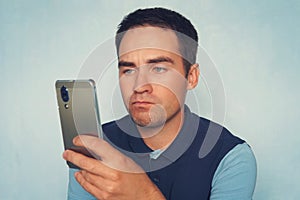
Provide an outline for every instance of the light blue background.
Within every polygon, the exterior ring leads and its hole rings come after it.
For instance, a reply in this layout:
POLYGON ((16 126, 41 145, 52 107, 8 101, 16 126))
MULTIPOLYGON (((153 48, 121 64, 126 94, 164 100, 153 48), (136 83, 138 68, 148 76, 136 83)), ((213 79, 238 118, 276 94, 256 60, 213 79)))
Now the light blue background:
MULTIPOLYGON (((0 7, 0 100, 1 104, 0 119, 0 199, 52 199, 65 199, 67 186, 67 167, 61 157, 63 148, 54 88, 54 80, 64 78, 75 78, 80 67, 91 51, 100 43, 112 37, 115 32, 117 25, 125 14, 139 7, 156 6, 165 6, 181 13, 189 18, 199 31, 202 45, 214 61, 222 77, 226 92, 226 113, 225 125, 236 134, 247 140, 255 152, 258 164, 258 176, 254 199, 300 199, 299 183, 300 175, 300 136, 298 128, 300 116, 299 106, 300 64, 299 59, 300 33, 299 22, 300 4, 298 0, 258 1, 219 1, 215 0, 185 1, 180 0, 172 1, 84 1, 80 0, 72 1, 32 1, 10 1, 0 0, 0 7)), ((110 113, 100 112, 104 122, 113 118, 110 113)), ((101 104, 102 108, 108 106, 101 104)))

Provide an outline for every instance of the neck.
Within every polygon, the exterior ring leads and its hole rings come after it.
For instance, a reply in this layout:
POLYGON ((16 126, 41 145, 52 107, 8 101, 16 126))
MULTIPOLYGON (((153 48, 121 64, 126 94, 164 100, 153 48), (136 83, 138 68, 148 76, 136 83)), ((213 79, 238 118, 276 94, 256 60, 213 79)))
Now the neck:
POLYGON ((163 125, 155 127, 142 127, 138 126, 137 128, 139 131, 146 145, 153 150, 166 148, 168 146, 172 143, 179 133, 183 124, 184 120, 184 108, 181 108, 178 113, 177 113, 172 117, 166 121, 163 125))

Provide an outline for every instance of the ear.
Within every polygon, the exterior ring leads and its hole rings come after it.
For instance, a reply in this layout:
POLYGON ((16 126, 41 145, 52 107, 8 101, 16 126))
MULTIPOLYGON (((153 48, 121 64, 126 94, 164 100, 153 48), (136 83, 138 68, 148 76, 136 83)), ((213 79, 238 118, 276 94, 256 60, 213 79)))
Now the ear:
POLYGON ((199 79, 200 72, 199 67, 200 66, 196 63, 197 64, 193 64, 190 69, 187 75, 187 89, 190 90, 196 87, 198 83, 199 79))

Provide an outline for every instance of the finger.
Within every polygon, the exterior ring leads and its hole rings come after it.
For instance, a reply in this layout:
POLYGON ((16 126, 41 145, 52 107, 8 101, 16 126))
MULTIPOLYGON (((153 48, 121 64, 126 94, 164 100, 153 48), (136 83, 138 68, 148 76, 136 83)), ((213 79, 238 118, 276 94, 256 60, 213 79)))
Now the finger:
POLYGON ((104 164, 100 161, 86 156, 80 153, 75 152, 70 150, 66 150, 63 154, 63 158, 68 161, 71 162, 76 165, 80 168, 84 170, 86 170, 92 173, 96 174, 105 178, 109 178, 113 176, 114 176, 114 170, 110 168, 106 165, 104 164))
POLYGON ((98 199, 105 199, 105 192, 99 188, 92 184, 84 178, 84 177, 80 172, 76 172, 75 175, 75 177, 79 184, 88 192, 94 196, 98 199))
POLYGON ((93 136, 85 135, 80 135, 76 137, 73 140, 74 145, 84 147, 90 150, 98 156, 102 158, 100 159, 104 161, 112 159, 113 158, 115 159, 120 158, 124 155, 123 154, 117 150, 108 143, 102 139, 93 136))
POLYGON ((96 157, 101 157, 102 164, 106 164, 108 167, 121 171, 135 173, 142 173, 143 171, 140 167, 129 158, 113 147, 107 142, 102 139, 87 135, 82 135, 75 137, 73 141, 74 145, 79 146, 83 146, 88 149, 93 153, 97 155, 96 157))
POLYGON ((119 178, 116 176, 115 178, 111 177, 111 179, 107 179, 88 172, 88 171, 83 170, 78 173, 86 180, 86 181, 103 191, 110 193, 115 193, 113 194, 119 193, 119 191, 120 187, 117 186, 119 182, 119 178))

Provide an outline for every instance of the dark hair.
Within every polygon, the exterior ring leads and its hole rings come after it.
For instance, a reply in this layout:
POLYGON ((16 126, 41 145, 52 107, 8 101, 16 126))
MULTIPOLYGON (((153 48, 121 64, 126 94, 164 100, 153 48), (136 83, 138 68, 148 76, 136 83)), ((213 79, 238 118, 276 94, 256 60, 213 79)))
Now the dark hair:
POLYGON ((119 50, 119 46, 124 35, 127 30, 141 26, 149 25, 151 26, 170 29, 174 31, 178 39, 180 51, 183 61, 186 73, 188 73, 192 63, 193 65, 196 61, 196 57, 198 45, 198 37, 197 32, 194 27, 189 20, 180 14, 174 11, 168 9, 162 8, 148 8, 144 9, 139 9, 125 16, 119 25, 116 35, 115 42, 118 54, 119 50))

